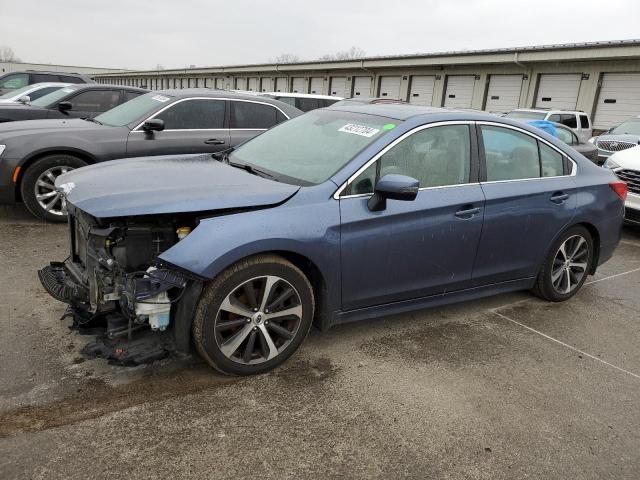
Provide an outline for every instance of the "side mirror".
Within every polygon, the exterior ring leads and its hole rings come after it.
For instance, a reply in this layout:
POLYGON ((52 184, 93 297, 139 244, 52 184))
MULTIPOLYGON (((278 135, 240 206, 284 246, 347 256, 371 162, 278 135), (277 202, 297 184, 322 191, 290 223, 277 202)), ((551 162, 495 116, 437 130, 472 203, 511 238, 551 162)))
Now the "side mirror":
POLYGON ((165 126, 164 122, 162 119, 158 119, 154 118, 155 119, 149 119, 144 122, 142 126, 142 129, 148 132, 155 131, 160 131, 164 130, 165 126))
POLYGON ((419 181, 411 177, 395 174, 388 174, 381 178, 376 185, 374 191, 374 195, 368 200, 368 207, 370 211, 380 211, 386 209, 386 199, 405 201, 414 201, 419 191, 419 181))
POLYGON ((58 110, 62 112, 66 112, 72 110, 73 107, 71 103, 67 101, 63 101, 58 104, 58 110))
POLYGON ((25 104, 27 104, 31 102, 30 96, 26 95, 21 97, 18 100, 18 102, 25 104))

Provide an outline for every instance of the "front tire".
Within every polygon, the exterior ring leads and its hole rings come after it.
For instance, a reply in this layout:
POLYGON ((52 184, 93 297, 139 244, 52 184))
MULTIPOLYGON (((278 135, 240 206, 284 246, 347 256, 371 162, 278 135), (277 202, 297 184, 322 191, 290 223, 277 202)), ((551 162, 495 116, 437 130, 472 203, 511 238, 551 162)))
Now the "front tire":
POLYGON ((554 243, 547 256, 539 273, 533 290, 534 294, 546 300, 556 302, 566 301, 577 293, 586 280, 591 269, 594 256, 593 238, 587 229, 581 226, 574 226, 565 231, 554 243))
POLYGON ((227 375, 249 375, 269 371, 284 362, 295 352, 309 332, 314 314, 314 296, 312 287, 303 272, 287 260, 275 255, 259 255, 237 263, 223 272, 205 287, 198 303, 192 329, 194 342, 200 355, 213 367, 227 375))
POLYGON ((55 190, 54 184, 57 177, 67 172, 88 165, 84 161, 71 155, 60 154, 43 157, 27 168, 22 180, 21 187, 22 199, 27 209, 36 217, 49 222, 65 222, 67 218, 64 197, 55 190))

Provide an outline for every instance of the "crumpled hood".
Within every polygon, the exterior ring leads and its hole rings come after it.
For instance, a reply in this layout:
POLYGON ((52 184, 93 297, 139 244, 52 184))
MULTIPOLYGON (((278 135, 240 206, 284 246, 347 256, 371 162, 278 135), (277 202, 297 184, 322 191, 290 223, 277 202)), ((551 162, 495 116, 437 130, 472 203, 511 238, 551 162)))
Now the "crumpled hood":
POLYGON ((133 158, 106 162, 72 171, 59 177, 56 182, 56 187, 65 193, 68 202, 95 217, 100 218, 193 212, 268 206, 283 202, 296 193, 300 187, 266 179, 214 160, 209 154, 196 154, 133 158))

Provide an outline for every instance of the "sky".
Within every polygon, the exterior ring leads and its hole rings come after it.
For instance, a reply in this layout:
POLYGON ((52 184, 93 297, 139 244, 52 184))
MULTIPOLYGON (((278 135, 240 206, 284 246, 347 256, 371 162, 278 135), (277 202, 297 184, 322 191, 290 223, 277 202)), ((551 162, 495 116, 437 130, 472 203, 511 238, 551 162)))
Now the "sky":
POLYGON ((305 61, 358 46, 368 56, 434 52, 640 38, 640 2, 636 0, 610 0, 603 2, 584 0, 385 0, 324 0, 319 2, 284 0, 255 1, 245 0, 156 0, 152 1, 112 0, 97 2, 82 0, 38 0, 32 4, 10 0, 0 0, 0 46, 8 46, 25 62, 137 69, 154 69, 158 65, 168 68, 232 65, 268 62, 285 53, 293 54, 305 61))

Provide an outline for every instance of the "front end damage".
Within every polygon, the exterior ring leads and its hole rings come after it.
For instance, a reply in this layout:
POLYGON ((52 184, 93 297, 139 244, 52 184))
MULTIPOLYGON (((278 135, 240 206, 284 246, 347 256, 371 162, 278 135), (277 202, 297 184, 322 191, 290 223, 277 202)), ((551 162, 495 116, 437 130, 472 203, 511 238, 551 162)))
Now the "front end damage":
POLYGON ((181 215, 161 215, 121 218, 113 220, 99 220, 69 205, 69 220, 70 255, 65 261, 52 263, 38 272, 42 285, 52 297, 69 305, 64 317, 71 317, 73 321, 71 328, 96 337, 83 348, 83 355, 92 358, 98 357, 107 358, 110 362, 123 365, 135 365, 160 359, 177 352, 188 353, 190 321, 203 282, 195 276, 158 260, 159 255, 177 243, 195 227, 196 219, 181 215))

